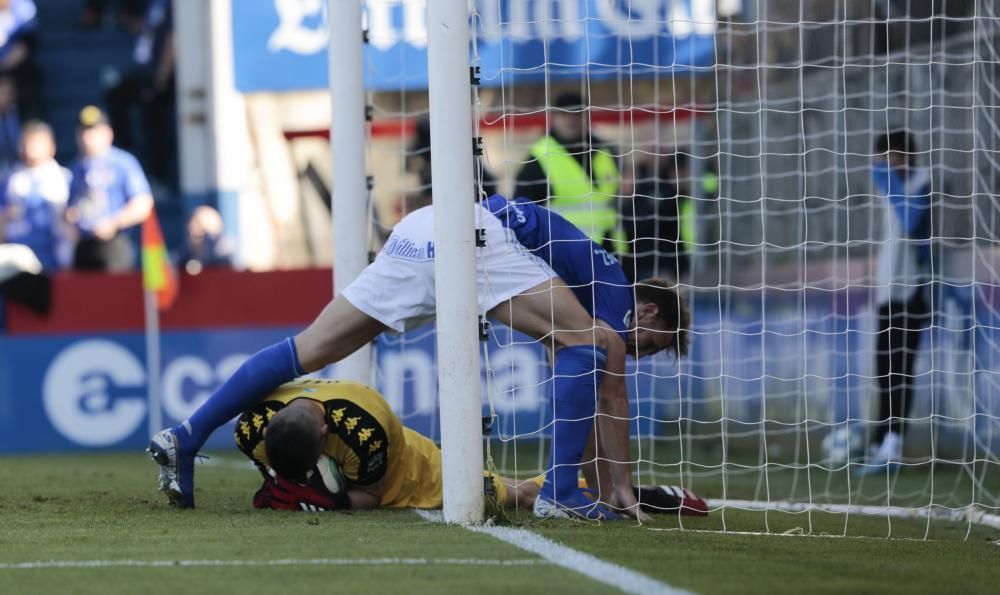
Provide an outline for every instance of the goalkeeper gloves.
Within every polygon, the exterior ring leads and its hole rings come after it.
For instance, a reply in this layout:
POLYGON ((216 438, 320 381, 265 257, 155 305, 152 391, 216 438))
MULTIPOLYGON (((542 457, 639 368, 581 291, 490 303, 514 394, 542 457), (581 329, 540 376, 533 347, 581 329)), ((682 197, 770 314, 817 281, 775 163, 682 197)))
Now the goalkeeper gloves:
POLYGON ((271 471, 261 487, 254 496, 253 503, 255 508, 262 509, 288 510, 315 512, 350 509, 350 501, 346 493, 332 494, 314 481, 305 486, 283 478, 271 471))
POLYGON ((691 516, 708 516, 708 506, 705 500, 687 489, 675 486, 639 486, 633 488, 636 497, 640 504, 640 509, 649 514, 676 513, 691 516))

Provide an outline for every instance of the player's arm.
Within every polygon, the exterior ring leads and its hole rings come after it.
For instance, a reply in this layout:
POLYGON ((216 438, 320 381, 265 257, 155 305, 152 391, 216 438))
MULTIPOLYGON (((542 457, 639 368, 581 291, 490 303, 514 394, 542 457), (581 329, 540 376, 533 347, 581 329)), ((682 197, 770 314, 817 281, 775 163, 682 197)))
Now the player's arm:
POLYGON ((365 409, 357 405, 333 410, 328 420, 329 427, 337 434, 345 447, 339 450, 336 459, 347 483, 347 495, 352 509, 373 509, 379 506, 385 493, 386 477, 389 465, 390 446, 389 435, 386 429, 390 423, 379 412, 365 409))
POLYGON ((143 222, 153 210, 154 201, 152 195, 147 192, 132 196, 125 205, 113 218, 113 222, 118 229, 127 229, 143 222))
POLYGON ((385 489, 385 483, 384 478, 371 485, 363 485, 348 483, 347 495, 350 502, 350 508, 354 510, 368 510, 377 508, 381 502, 385 489))
POLYGON ((254 423, 255 416, 262 420, 268 419, 269 409, 266 405, 260 404, 252 409, 247 411, 240 415, 235 424, 234 439, 237 447, 255 466, 265 479, 269 477, 269 467, 264 442, 264 435, 263 430, 267 423, 254 423))
POLYGON ((598 390, 597 421, 596 425, 598 452, 601 459, 607 459, 612 487, 609 502, 613 505, 624 509, 626 513, 642 520, 650 520, 639 508, 633 490, 630 448, 630 425, 629 406, 625 380, 625 369, 626 347, 624 341, 603 321, 597 320, 597 325, 607 330, 613 337, 607 341, 607 357, 604 371, 598 390))
POLYGON ((352 449, 341 463, 341 468, 347 481, 347 495, 351 509, 368 510, 377 508, 382 501, 385 490, 385 473, 388 466, 380 461, 387 461, 388 445, 369 454, 368 449, 355 449, 354 445, 348 444, 352 449))
POLYGON ((124 162, 124 193, 129 197, 126 203, 117 213, 98 223, 95 227, 95 235, 104 239, 109 239, 121 230, 125 230, 140 224, 148 218, 154 208, 154 200, 147 180, 138 162, 130 157, 124 162))

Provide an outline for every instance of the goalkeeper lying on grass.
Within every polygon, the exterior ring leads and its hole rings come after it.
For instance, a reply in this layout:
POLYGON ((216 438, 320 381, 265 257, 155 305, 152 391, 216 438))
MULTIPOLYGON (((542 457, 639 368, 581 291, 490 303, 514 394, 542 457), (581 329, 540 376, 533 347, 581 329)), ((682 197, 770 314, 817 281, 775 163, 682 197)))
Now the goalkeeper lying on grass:
MULTIPOLYGON (((441 452, 433 441, 404 426, 381 395, 373 389, 357 383, 311 379, 305 379, 286 384, 251 409, 242 414, 236 424, 235 438, 239 449, 254 462, 264 477, 264 483, 253 499, 255 507, 306 511, 383 508, 441 508, 442 501, 441 452)), ((484 472, 484 487, 489 497, 502 507, 531 509, 544 477, 523 481, 502 478, 490 472, 484 472)), ((707 514, 707 508, 703 500, 680 488, 638 487, 645 512, 680 512, 684 514, 707 514)))

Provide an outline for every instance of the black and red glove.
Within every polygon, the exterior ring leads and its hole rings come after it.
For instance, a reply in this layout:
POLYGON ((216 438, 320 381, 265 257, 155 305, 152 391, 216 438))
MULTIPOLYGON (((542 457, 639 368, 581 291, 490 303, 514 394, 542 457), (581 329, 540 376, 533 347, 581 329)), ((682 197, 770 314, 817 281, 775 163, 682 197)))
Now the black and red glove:
POLYGON ((669 513, 690 516, 708 516, 708 506, 705 500, 694 493, 690 490, 675 486, 639 486, 633 488, 636 497, 640 504, 640 509, 649 514, 658 514, 669 513))
POLYGON ((265 478, 263 485, 256 493, 253 500, 254 507, 260 509, 291 510, 312 512, 342 510, 350 508, 350 501, 345 493, 333 494, 323 488, 312 484, 303 485, 290 481, 272 473, 269 477, 265 478))

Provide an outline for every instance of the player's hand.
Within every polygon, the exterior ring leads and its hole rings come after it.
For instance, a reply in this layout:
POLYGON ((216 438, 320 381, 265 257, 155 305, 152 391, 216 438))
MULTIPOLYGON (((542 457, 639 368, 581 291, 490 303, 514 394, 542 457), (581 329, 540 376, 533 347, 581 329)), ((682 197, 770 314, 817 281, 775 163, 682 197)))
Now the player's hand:
POLYGON ((338 497, 324 490, 314 486, 298 484, 280 477, 275 474, 265 479, 263 484, 253 498, 254 508, 264 509, 289 510, 313 512, 330 511, 346 508, 342 497, 338 497))
POLYGON ((641 510, 639 504, 631 487, 627 488, 615 488, 609 500, 610 505, 624 514, 637 520, 642 523, 652 522, 652 518, 648 514, 641 510))
POLYGON ((105 219, 96 223, 93 229, 94 236, 103 241, 109 241, 117 235, 118 231, 117 225, 111 219, 105 219))

